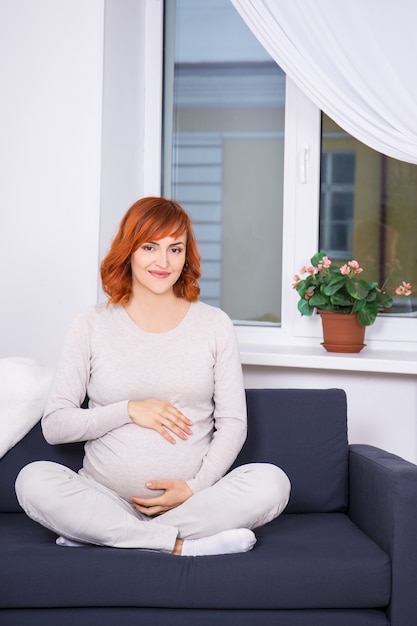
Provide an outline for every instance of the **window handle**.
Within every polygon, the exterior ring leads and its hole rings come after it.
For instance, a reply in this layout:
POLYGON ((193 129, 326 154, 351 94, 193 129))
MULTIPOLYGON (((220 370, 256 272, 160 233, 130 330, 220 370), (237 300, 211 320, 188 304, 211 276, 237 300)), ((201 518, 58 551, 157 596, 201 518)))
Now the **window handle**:
POLYGON ((299 182, 303 184, 307 183, 306 167, 306 163, 310 156, 310 148, 309 144, 304 144, 301 149, 299 155, 299 182))

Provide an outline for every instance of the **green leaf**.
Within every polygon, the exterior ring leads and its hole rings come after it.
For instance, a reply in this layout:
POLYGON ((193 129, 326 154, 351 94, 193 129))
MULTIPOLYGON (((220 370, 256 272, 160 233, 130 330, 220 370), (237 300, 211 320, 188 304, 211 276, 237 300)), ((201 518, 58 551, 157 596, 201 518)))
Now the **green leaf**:
POLYGON ((304 299, 303 300, 299 300, 297 307, 301 315, 311 316, 314 310, 314 307, 309 307, 308 301, 304 299))
POLYGON ((358 312, 362 309, 367 306, 367 301, 365 300, 355 300, 352 309, 352 313, 354 313, 358 312))
POLYGON ((327 304, 328 300, 329 299, 325 298, 322 294, 316 292, 309 300, 308 302, 311 307, 316 307, 320 308, 320 306, 327 304))
POLYGON ((358 318, 359 322, 365 326, 372 325, 375 321, 378 311, 378 305, 374 302, 370 302, 363 308, 358 312, 358 318))
POLYGON ((339 291, 330 297, 330 300, 332 304, 340 306, 352 306, 352 300, 348 295, 343 292, 339 291))
POLYGON ((346 288, 350 295, 357 300, 361 300, 366 298, 370 290, 366 281, 362 280, 351 279, 346 282, 346 288))
POLYGON ((376 301, 380 310, 391 307, 393 303, 393 298, 386 293, 380 292, 379 291, 376 301))
POLYGON ((313 267, 318 267, 319 264, 322 260, 325 255, 326 257, 326 253, 322 252, 317 252, 311 259, 311 263, 313 267))
POLYGON ((297 283, 296 290, 297 292, 300 296, 300 298, 304 298, 305 294, 307 291, 309 287, 308 282, 307 284, 306 280, 301 280, 297 283))
POLYGON ((337 292, 338 291, 343 287, 345 283, 345 279, 344 276, 332 278, 330 282, 324 287, 323 291, 326 295, 330 296, 337 292))

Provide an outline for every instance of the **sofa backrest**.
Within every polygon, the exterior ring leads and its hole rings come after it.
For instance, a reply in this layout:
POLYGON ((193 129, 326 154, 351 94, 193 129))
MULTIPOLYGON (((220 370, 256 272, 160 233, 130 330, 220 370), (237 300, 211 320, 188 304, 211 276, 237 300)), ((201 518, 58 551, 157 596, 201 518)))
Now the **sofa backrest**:
POLYGON ((9 513, 22 511, 17 501, 14 488, 15 479, 21 468, 32 461, 41 460, 48 460, 57 462, 65 465, 74 470, 81 469, 84 450, 84 444, 80 443, 60 445, 50 445, 44 440, 39 421, 26 436, 0 459, 0 512, 4 512, 9 513))
POLYGON ((234 465, 256 461, 273 463, 281 467, 289 476, 291 483, 291 495, 285 513, 313 513, 343 511, 347 508, 348 462, 347 413, 346 395, 344 391, 339 389, 248 389, 247 394, 248 418, 248 438, 234 465))
MULTIPOLYGON (((326 512, 343 510, 347 505, 347 464, 348 460, 346 396, 342 390, 278 389, 248 389, 247 393, 248 415, 248 437, 234 466, 252 462, 270 462, 279 465, 289 476, 292 486, 290 499, 286 512, 326 512)), ((61 463, 76 471, 81 467, 84 447, 81 443, 51 446, 44 440, 39 422, 26 437, 0 459, 0 512, 12 512, 21 511, 16 499, 14 485, 17 474, 24 465, 36 460, 49 460, 61 463)))

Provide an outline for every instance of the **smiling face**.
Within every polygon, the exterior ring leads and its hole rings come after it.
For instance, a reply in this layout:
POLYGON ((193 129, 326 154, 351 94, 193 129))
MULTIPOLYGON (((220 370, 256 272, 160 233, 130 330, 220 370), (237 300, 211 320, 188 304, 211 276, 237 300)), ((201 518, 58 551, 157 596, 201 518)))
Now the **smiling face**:
POLYGON ((133 295, 137 295, 140 293, 149 292, 160 295, 172 292, 174 286, 181 274, 185 263, 186 251, 186 235, 184 232, 182 235, 175 237, 168 236, 158 240, 143 243, 139 247, 131 256, 132 286, 133 295))

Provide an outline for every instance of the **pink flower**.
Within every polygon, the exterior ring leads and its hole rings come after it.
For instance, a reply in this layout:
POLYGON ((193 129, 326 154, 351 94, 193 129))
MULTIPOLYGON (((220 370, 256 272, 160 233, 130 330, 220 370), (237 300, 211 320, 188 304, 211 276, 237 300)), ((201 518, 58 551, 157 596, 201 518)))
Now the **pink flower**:
POLYGON ((344 275, 349 275, 351 270, 350 269, 347 264, 344 264, 340 269, 340 273, 344 275))
POLYGON ((359 266, 359 263, 355 260, 353 260, 348 262, 348 266, 353 269, 356 274, 360 273, 364 270, 359 266))
POLYGON ((314 295, 314 291, 310 291, 312 292, 307 292, 305 295, 305 299, 308 300, 314 295))
POLYGON ((312 266, 303 266, 300 270, 300 274, 304 274, 307 273, 311 275, 317 274, 318 269, 312 266))
POLYGON ((298 283, 300 280, 300 276, 296 274, 293 278, 294 282, 292 286, 293 290, 294 289, 297 287, 298 283))
POLYGON ((327 256, 324 256, 321 261, 321 262, 318 266, 319 270, 321 270, 323 268, 328 269, 330 266, 332 262, 331 261, 327 256))
POLYGON ((412 287, 410 283, 405 283, 407 282, 403 281, 402 284, 395 289, 395 293, 398 295, 407 296, 411 295, 412 291, 412 287))

